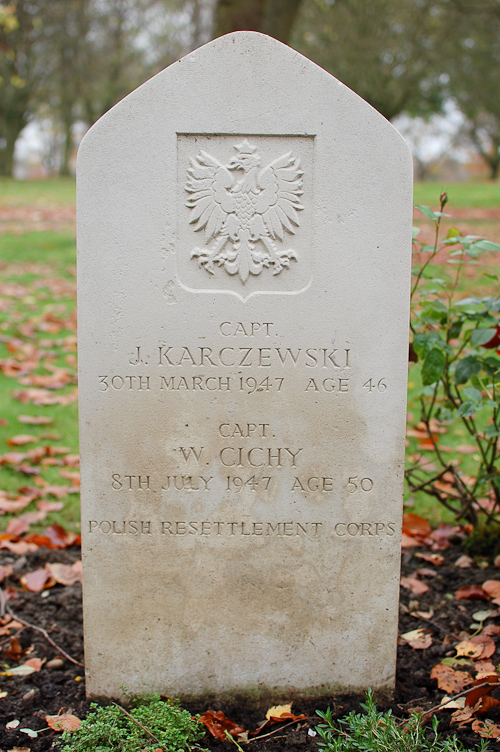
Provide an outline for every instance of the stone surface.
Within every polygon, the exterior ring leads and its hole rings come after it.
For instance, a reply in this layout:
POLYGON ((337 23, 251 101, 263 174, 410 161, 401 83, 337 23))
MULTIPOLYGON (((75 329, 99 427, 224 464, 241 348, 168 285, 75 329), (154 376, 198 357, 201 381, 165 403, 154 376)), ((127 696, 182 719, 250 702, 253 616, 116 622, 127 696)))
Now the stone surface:
POLYGON ((242 32, 218 39, 177 62, 131 94, 94 125, 80 147, 78 189, 79 304, 83 550, 87 686, 89 696, 118 696, 122 684, 130 691, 157 690, 180 698, 243 694, 248 698, 314 696, 337 690, 392 687, 395 669, 407 362, 411 219, 411 157, 401 137, 384 118, 338 81, 294 51, 261 34, 242 32))

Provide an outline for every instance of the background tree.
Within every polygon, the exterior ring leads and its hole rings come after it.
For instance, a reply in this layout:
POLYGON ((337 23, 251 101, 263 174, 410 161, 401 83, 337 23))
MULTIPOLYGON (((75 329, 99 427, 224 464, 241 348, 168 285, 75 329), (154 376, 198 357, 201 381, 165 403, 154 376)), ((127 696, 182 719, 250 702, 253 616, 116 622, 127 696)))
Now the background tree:
POLYGON ((500 166, 500 104, 499 87, 500 53, 500 2, 496 0, 480 0, 476 3, 465 4, 459 0, 453 0, 452 9, 454 11, 452 19, 453 36, 448 42, 453 48, 447 58, 446 67, 449 77, 449 93, 466 118, 463 128, 463 135, 489 166, 491 179, 498 178, 500 166))
POLYGON ((438 110, 442 100, 442 83, 439 78, 442 40, 449 31, 446 27, 446 14, 442 3, 431 0, 327 0, 305 0, 292 39, 293 46, 333 74, 367 101, 387 118, 392 119, 403 111, 422 115, 438 110))
POLYGON ((91 0, 64 0, 64 2, 54 2, 43 20, 45 30, 43 56, 45 63, 45 68, 49 73, 38 92, 38 105, 37 110, 39 115, 47 114, 54 122, 55 127, 60 131, 62 144, 59 174, 70 175, 70 160, 73 149, 73 128, 75 121, 81 113, 79 112, 83 85, 85 78, 85 61, 84 52, 88 43, 91 26, 91 0))
POLYGON ((28 120, 41 82, 44 76, 43 61, 39 54, 42 44, 44 29, 41 16, 49 4, 48 0, 17 0, 9 5, 0 4, 0 175, 8 175, 12 174, 15 142, 28 120))
POLYGON ((216 7, 214 36, 218 37, 234 31, 245 30, 261 31, 283 42, 288 43, 299 11, 303 0, 219 0, 216 7))

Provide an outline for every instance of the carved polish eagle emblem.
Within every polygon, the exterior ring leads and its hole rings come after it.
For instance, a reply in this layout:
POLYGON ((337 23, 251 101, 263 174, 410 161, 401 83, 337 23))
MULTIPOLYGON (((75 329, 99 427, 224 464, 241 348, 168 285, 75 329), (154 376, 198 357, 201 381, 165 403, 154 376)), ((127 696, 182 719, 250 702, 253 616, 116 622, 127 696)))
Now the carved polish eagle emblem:
POLYGON ((295 250, 279 248, 278 243, 283 243, 287 233, 294 235, 294 228, 299 226, 299 213, 303 208, 301 201, 303 172, 300 168, 300 160, 289 151, 262 167, 262 159, 256 147, 246 139, 234 147, 237 153, 226 166, 202 149, 195 158, 191 158, 185 189, 189 195, 186 204, 191 211, 190 221, 196 231, 204 230, 205 246, 192 249, 191 256, 212 275, 215 263, 231 275, 237 275, 244 285, 251 274, 258 275, 266 268, 271 269, 274 276, 289 267, 291 260, 298 261, 295 250))

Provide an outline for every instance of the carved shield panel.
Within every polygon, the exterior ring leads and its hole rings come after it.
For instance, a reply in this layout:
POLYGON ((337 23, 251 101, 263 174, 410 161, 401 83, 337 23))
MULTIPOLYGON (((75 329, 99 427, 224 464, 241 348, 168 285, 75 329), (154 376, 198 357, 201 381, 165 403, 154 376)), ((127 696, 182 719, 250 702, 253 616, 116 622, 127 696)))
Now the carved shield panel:
POLYGON ((233 294, 245 300, 256 294, 295 294, 307 289, 312 280, 312 226, 313 136, 283 136, 178 134, 178 192, 176 253, 180 285, 189 291, 233 294))

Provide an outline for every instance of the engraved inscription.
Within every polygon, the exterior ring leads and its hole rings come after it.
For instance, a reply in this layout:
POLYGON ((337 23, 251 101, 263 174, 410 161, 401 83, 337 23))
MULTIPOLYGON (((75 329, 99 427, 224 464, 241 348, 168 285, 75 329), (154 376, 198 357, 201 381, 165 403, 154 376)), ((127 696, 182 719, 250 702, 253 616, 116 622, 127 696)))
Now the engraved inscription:
POLYGON ((171 476, 167 476, 165 483, 162 487, 162 490, 193 491, 204 490, 210 490, 210 483, 213 479, 213 477, 196 476, 175 475, 171 476))
POLYGON ((272 476, 265 476, 259 477, 253 475, 248 478, 243 478, 239 476, 227 476, 227 491, 234 491, 237 493, 244 489, 248 489, 254 492, 258 490, 261 491, 268 491, 270 488, 270 484, 272 480, 272 476))
POLYGON ((225 447, 220 451, 219 458, 222 465, 226 467, 275 467, 290 466, 295 467, 297 463, 297 456, 304 450, 300 448, 294 451, 288 448, 274 448, 257 446, 249 449, 246 447, 225 447))
POLYGON ((115 473, 112 476, 112 488, 115 490, 150 490, 150 475, 122 475, 115 473))
POLYGON ((100 521, 94 520, 90 520, 88 530, 89 534, 97 533, 101 533, 105 535, 152 535, 151 525, 151 521, 123 520, 104 520, 100 521))
POLYGON ((329 477, 319 477, 313 476, 309 478, 303 478, 295 477, 291 489, 293 491, 303 491, 320 492, 324 493, 333 491, 333 478, 329 477))
POLYGON ((338 522, 331 525, 322 522, 302 521, 228 521, 190 520, 183 520, 140 521, 136 520, 89 520, 87 524, 87 532, 92 535, 119 536, 147 536, 158 535, 167 539, 174 538, 184 538, 192 536, 208 536, 232 538, 286 537, 317 538, 324 534, 348 540, 354 538, 373 540, 383 536, 394 537, 396 530, 396 522, 338 522))
POLYGON ((379 391, 377 392, 383 393, 387 390, 387 386, 386 382, 384 378, 378 380, 370 378, 369 380, 365 382, 362 386, 370 392, 375 391, 379 391))
POLYGON ((350 368, 349 359, 350 349, 328 348, 320 348, 240 347, 226 346, 220 349, 209 347, 177 347, 162 345, 158 347, 158 366, 181 367, 188 366, 198 368, 224 367, 228 368, 241 367, 271 367, 278 366, 294 368, 305 366, 309 368, 345 369, 350 368))
POLYGON ((279 522, 275 523, 267 522, 185 522, 161 522, 162 533, 166 535, 219 535, 225 534, 231 536, 273 536, 277 537, 292 536, 306 536, 319 537, 323 523, 317 522, 279 522))
POLYGON ((252 322, 248 323, 240 322, 235 323, 229 322, 222 322, 219 328, 220 334, 225 337, 228 337, 240 335, 250 337, 256 336, 257 334, 265 332, 266 337, 271 336, 270 329, 275 325, 271 322, 252 322))
POLYGON ((265 423, 248 423, 244 424, 232 423, 224 423, 219 425, 219 433, 222 438, 250 438, 254 436, 261 437, 267 437, 268 434, 269 424, 265 423))
POLYGON ((225 165, 204 150, 190 160, 186 190, 189 195, 186 204, 191 211, 190 221, 196 231, 204 230, 206 246, 194 248, 191 254, 208 273, 215 274, 214 263, 231 275, 237 275, 243 285, 251 275, 259 275, 265 267, 271 269, 274 276, 289 267, 291 259, 297 260, 296 251, 279 248, 277 242, 284 242, 285 233, 294 234, 294 225, 299 226, 299 212, 304 208, 301 202, 303 182, 299 159, 290 152, 278 157, 262 168, 262 158, 256 147, 246 139, 233 147, 238 153, 225 165))
POLYGON ((353 476, 348 479, 347 488, 348 492, 352 494, 356 493, 360 490, 366 492, 372 491, 374 484, 372 478, 365 477, 360 479, 359 480, 357 476, 353 476))
POLYGON ((358 523, 352 522, 348 523, 342 522, 336 524, 334 528, 335 535, 341 537, 357 537, 355 536, 363 537, 368 536, 372 537, 384 534, 390 537, 395 534, 395 523, 389 522, 390 523, 375 522, 371 523, 365 522, 358 523))

